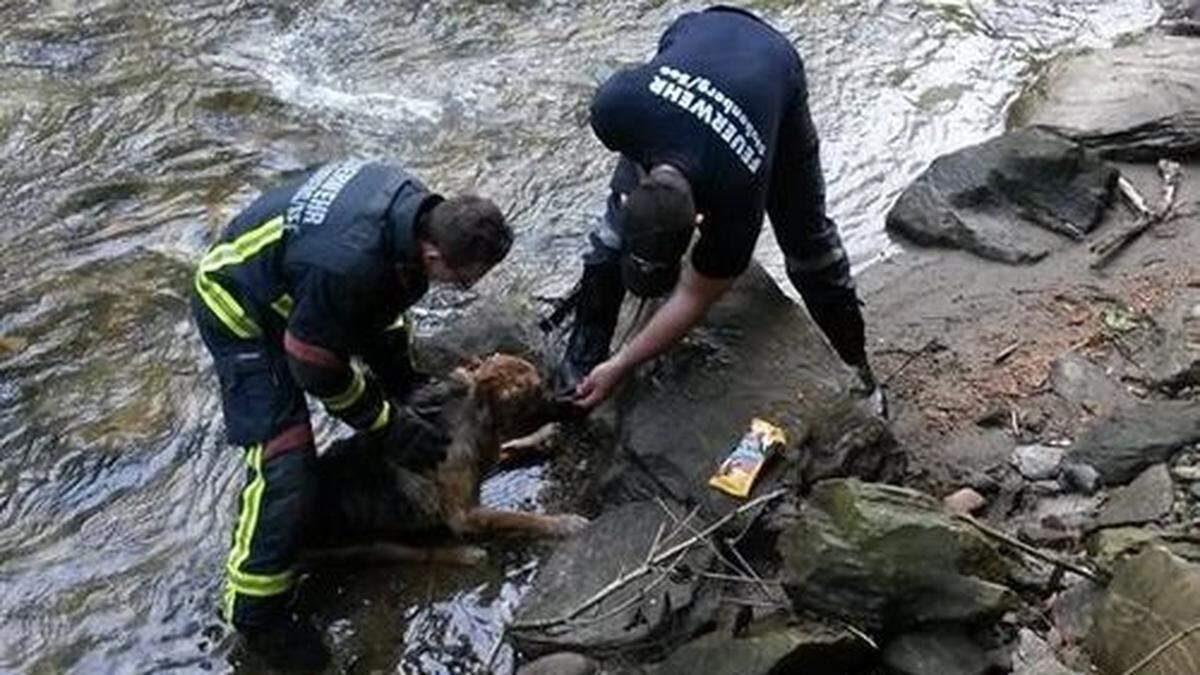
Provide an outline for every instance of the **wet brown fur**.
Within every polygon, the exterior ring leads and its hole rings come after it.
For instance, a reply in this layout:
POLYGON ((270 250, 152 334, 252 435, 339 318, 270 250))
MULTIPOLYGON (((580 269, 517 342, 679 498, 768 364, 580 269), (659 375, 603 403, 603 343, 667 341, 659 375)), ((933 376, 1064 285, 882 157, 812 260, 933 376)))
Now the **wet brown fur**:
POLYGON ((479 504, 481 481, 500 459, 502 441, 531 432, 550 420, 553 408, 536 368, 525 359, 503 354, 496 354, 456 369, 446 381, 423 388, 412 399, 413 406, 439 409, 434 418, 448 430, 451 439, 443 458, 431 469, 417 472, 400 465, 396 448, 383 447, 379 439, 365 434, 337 443, 318 463, 318 492, 309 545, 318 558, 370 557, 391 560, 415 560, 472 563, 482 559, 482 551, 473 547, 423 548, 399 544, 394 539, 443 526, 459 536, 509 533, 542 536, 566 536, 579 530, 587 521, 575 515, 548 515, 484 507, 479 504))

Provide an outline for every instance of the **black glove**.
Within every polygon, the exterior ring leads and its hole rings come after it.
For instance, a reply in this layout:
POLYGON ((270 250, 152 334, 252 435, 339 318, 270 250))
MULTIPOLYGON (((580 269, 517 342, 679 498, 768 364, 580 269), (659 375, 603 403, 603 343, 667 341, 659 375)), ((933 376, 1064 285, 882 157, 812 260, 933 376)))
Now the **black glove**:
POLYGON ((391 419, 384 431, 385 455, 407 469, 418 471, 433 468, 445 459, 450 437, 439 423, 438 414, 431 417, 422 416, 416 409, 393 402, 391 419))

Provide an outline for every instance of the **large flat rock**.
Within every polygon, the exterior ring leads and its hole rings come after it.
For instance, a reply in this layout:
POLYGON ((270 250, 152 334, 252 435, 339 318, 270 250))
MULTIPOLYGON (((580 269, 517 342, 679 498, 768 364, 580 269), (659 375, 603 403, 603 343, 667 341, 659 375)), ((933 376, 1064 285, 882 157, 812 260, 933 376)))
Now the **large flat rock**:
MULTIPOLYGON (((517 612, 511 635, 525 654, 534 655, 560 651, 569 651, 599 657, 642 650, 658 650, 686 639, 695 630, 709 622, 715 609, 714 597, 703 595, 702 579, 696 572, 707 569, 714 557, 710 549, 702 546, 693 548, 675 567, 682 572, 668 575, 655 571, 606 595, 603 601, 574 617, 571 612, 626 573, 643 566, 662 526, 667 534, 677 530, 672 519, 657 502, 635 502, 602 513, 584 532, 560 544, 541 568, 517 612), (543 627, 524 627, 520 624, 565 618, 573 619, 543 627)), ((661 543, 667 548, 692 535, 686 528, 661 543)), ((684 516, 680 508, 676 517, 684 516)))
POLYGON ((1164 157, 1186 158, 1200 154, 1200 40, 1152 33, 1135 41, 1110 50, 1093 51, 1061 59, 1052 65, 1045 74, 1014 107, 1009 126, 1041 125, 1062 133, 1113 159, 1152 161, 1164 157))
POLYGON ((1096 228, 1109 201, 1117 176, 1116 169, 1075 142, 1047 132, 1024 129, 939 157, 901 196, 887 216, 886 227, 891 232, 920 245, 962 249, 987 259, 1013 264, 1031 264, 1096 228))
POLYGON ((769 276, 755 264, 680 345, 642 372, 619 394, 617 424, 619 444, 604 482, 605 504, 664 495, 679 502, 699 505, 706 516, 719 516, 743 502, 709 487, 709 478, 758 416, 783 428, 790 438, 787 457, 776 457, 753 494, 760 494, 785 474, 808 483, 825 477, 854 475, 869 478, 898 475, 900 468, 889 429, 853 391, 859 384, 853 372, 843 364, 802 309, 784 295, 769 276))

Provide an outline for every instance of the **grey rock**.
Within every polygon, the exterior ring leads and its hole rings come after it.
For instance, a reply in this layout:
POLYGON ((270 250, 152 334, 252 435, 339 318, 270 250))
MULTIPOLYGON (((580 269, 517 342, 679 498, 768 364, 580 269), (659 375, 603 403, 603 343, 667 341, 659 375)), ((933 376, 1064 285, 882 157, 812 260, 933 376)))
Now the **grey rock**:
POLYGON ((1093 467, 1085 463, 1064 462, 1061 468, 1060 483, 1065 489, 1089 495, 1093 494, 1099 489, 1100 481, 1100 473, 1093 467))
POLYGON ((1111 527, 1123 525, 1133 525, 1156 521, 1170 513, 1173 501, 1173 485, 1166 465, 1158 464, 1146 470, 1129 485, 1114 491, 1102 509, 1096 524, 1101 527, 1111 527))
POLYGON ((1056 477, 1063 460, 1064 452, 1062 448, 1039 445, 1018 446, 1014 451, 1012 459, 1013 464, 1026 479, 1034 481, 1048 480, 1056 477))
POLYGON ((1075 671, 1068 669, 1058 661, 1048 643, 1032 631, 1023 627, 1019 632, 1017 647, 1013 656, 1013 675, 1075 675, 1075 671))
POLYGON ((1063 59, 1052 65, 1045 74, 1012 109, 1010 127, 1041 125, 1073 138, 1113 159, 1155 161, 1164 157, 1186 157, 1200 150, 1200 41, 1188 38, 1152 34, 1110 50, 1096 50, 1063 59))
POLYGON ((785 563, 785 588, 797 606, 838 617, 867 630, 901 630, 911 625, 935 621, 968 621, 998 617, 1013 605, 1016 596, 1002 583, 1008 576, 1008 562, 989 541, 972 528, 951 517, 937 500, 916 491, 887 485, 869 484, 851 480, 828 480, 817 484, 789 527, 780 534, 777 545, 785 563))
POLYGON ((1200 482, 1191 484, 1189 491, 1192 499, 1200 501, 1200 482))
MULTIPOLYGON (((1125 673, 1150 652, 1196 623, 1200 597, 1200 566, 1185 561, 1161 547, 1153 547, 1136 556, 1118 563, 1114 577, 1098 610, 1087 643, 1096 665, 1104 673, 1125 673)), ((1200 672, 1200 634, 1192 633, 1159 656, 1150 672, 1181 675, 1200 672)))
POLYGON ((1067 453, 1065 462, 1089 464, 1099 472, 1102 483, 1106 485, 1126 484, 1150 465, 1167 461, 1181 448, 1200 440, 1200 405, 1191 402, 1175 401, 1148 401, 1118 408, 1106 417, 1095 420, 1067 453))
POLYGON ((761 675, 800 672, 810 675, 839 675, 862 671, 875 654, 863 641, 842 628, 836 628, 812 621, 805 621, 795 625, 784 625, 780 622, 773 622, 765 626, 751 626, 745 635, 733 636, 724 631, 714 631, 679 648, 653 672, 657 675, 694 675, 699 672, 709 675, 761 675))
POLYGON ((890 642, 884 649, 883 660, 893 670, 904 675, 985 675, 990 669, 991 665, 983 649, 970 640, 959 626, 950 625, 928 627, 919 631, 903 635, 890 642))
POLYGON ((1177 291, 1178 295, 1160 315, 1156 316, 1157 338, 1146 350, 1138 355, 1138 361, 1145 364, 1150 384, 1156 388, 1173 394, 1185 388, 1200 385, 1200 289, 1182 288, 1177 291))
POLYGON ((1074 351, 1054 361, 1052 366, 1050 382, 1053 389, 1057 395, 1094 415, 1103 416, 1122 406, 1132 402, 1133 398, 1120 383, 1107 375, 1102 368, 1074 351))
POLYGON ((851 393, 859 380, 840 360, 802 309, 783 294, 773 280, 757 265, 743 275, 682 343, 639 373, 617 396, 617 449, 602 480, 602 500, 608 504, 663 495, 680 502, 699 504, 705 517, 722 515, 742 502, 708 486, 709 478, 749 427, 752 418, 763 417, 788 432, 789 446, 784 461, 773 461, 759 478, 757 492, 767 490, 785 474, 805 483, 832 476, 855 476, 872 479, 898 478, 903 466, 903 455, 897 451, 887 424, 851 393))
POLYGON ((560 652, 542 657, 524 665, 516 671, 516 675, 594 675, 599 673, 599 663, 585 656, 569 652, 560 652))
POLYGON ((1081 580, 1055 595, 1051 602, 1051 616, 1055 628, 1066 643, 1073 644, 1078 643, 1085 639, 1093 624, 1096 607, 1103 597, 1105 588, 1086 580, 1081 580))
POLYGON ((1033 130, 1018 131, 938 158, 900 197, 886 218, 887 230, 920 245, 964 249, 984 258, 1014 264, 1032 263, 1096 227, 1107 205, 1117 176, 1115 169, 1079 145, 1054 134, 1033 130))
MULTIPOLYGON (((679 574, 660 581, 642 599, 616 611, 649 584, 655 583, 657 575, 647 575, 611 594, 597 606, 595 616, 611 615, 605 619, 549 628, 514 628, 509 632, 524 653, 533 656, 564 650, 588 655, 679 643, 712 619, 716 601, 701 584, 699 574, 679 574)), ((661 524, 672 522, 657 503, 634 502, 603 513, 582 533, 561 543, 543 565, 517 610, 514 623, 543 621, 563 617, 623 574, 642 565, 661 524)), ((698 571, 708 568, 714 556, 707 548, 693 548, 676 568, 698 571)), ((683 538, 686 533, 666 542, 667 547, 683 538)), ((680 517, 685 510, 675 505, 680 517)))

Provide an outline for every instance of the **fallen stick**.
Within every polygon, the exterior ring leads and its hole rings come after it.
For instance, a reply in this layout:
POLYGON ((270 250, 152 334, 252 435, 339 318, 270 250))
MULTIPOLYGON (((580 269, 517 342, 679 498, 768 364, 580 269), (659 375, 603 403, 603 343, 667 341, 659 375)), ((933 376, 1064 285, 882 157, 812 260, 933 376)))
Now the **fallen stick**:
POLYGON ((1015 352, 1021 346, 1022 342, 1019 338, 1010 345, 1002 350, 994 357, 993 362, 994 365, 998 365, 1004 361, 1015 352))
POLYGON ((1158 167, 1163 183, 1163 194, 1159 206, 1152 211, 1138 192, 1123 176, 1118 179, 1118 187, 1129 203, 1141 215, 1135 224, 1107 239, 1096 243, 1089 250, 1097 256, 1090 266, 1093 269, 1101 269, 1109 263, 1131 243, 1152 227, 1168 218, 1174 206, 1176 193, 1182 169, 1178 163, 1167 160, 1160 160, 1158 167))
POLYGON ((1063 568, 1067 570, 1101 585, 1105 583, 1104 579, 1095 573, 1084 568, 1057 558, 1041 551, 1002 532, 983 524, 970 515, 960 514, 953 514, 953 518, 957 519, 973 527, 986 536, 990 537, 1014 547, 1030 556, 1052 565, 1063 568))
POLYGON ((543 628, 563 623, 567 623, 621 588, 653 571, 659 564, 703 541, 714 532, 737 516, 758 506, 775 500, 787 494, 787 489, 778 489, 747 502, 714 522, 692 537, 652 557, 635 570, 621 575, 612 582, 594 594, 563 616, 551 619, 512 623, 510 627, 520 629, 543 628))
POLYGON ((1134 675, 1152 662, 1160 655, 1172 646, 1185 638, 1192 633, 1200 629, 1200 623, 1196 623, 1179 632, 1153 650, 1137 663, 1122 673, 1122 675, 1134 675))

